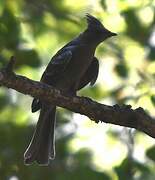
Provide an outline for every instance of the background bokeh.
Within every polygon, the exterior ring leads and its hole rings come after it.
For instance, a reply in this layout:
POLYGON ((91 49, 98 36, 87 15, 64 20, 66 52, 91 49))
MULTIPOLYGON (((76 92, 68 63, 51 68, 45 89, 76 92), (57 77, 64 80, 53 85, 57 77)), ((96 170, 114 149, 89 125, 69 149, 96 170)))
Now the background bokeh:
MULTIPOLYGON (((141 106, 153 116, 155 112, 155 83, 154 79, 155 75, 155 0, 89 0, 85 1, 81 0, 26 0, 0 0, 0 67, 3 67, 8 61, 10 56, 14 55, 17 60, 15 69, 16 73, 21 74, 35 80, 39 80, 47 64, 56 51, 75 36, 85 29, 86 25, 85 14, 89 13, 99 18, 108 29, 119 34, 119 35, 108 40, 99 46, 96 52, 96 56, 100 59, 100 71, 98 80, 94 87, 87 87, 80 91, 79 95, 88 96, 100 102, 110 105, 117 103, 122 104, 130 104, 135 108, 141 106)), ((72 113, 59 107, 57 115, 56 146, 56 159, 50 163, 50 167, 40 167, 35 164, 26 167, 23 162, 23 154, 31 138, 38 115, 37 113, 32 114, 30 110, 31 101, 31 97, 23 95, 13 90, 0 87, 0 179, 5 180, 21 180, 25 179, 34 180, 81 180, 89 179, 92 180, 141 180, 145 179, 150 180, 155 180, 155 150, 154 139, 142 133, 135 130, 107 124, 96 124, 90 121, 87 117, 72 113)))

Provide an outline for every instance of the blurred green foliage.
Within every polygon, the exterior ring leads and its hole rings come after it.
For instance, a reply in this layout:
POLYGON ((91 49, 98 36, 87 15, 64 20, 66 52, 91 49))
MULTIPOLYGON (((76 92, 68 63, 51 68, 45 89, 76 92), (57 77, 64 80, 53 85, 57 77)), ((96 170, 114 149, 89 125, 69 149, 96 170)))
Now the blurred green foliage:
MULTIPOLYGON (((89 1, 53 0, 0 0, 0 67, 2 67, 7 63, 10 56, 14 54, 17 60, 15 68, 16 72, 36 80, 40 78, 42 72, 52 56, 60 47, 66 43, 83 30, 86 24, 84 18, 85 13, 89 12, 99 18, 108 29, 118 33, 118 37, 109 39, 98 48, 96 55, 100 60, 100 72, 97 84, 93 87, 87 87, 80 92, 81 95, 88 96, 104 103, 111 105, 116 103, 125 104, 130 104, 134 107, 143 106, 152 116, 155 112, 155 88, 154 84, 155 68, 155 0, 149 0, 138 1, 122 0, 113 1, 105 0, 89 1)), ((143 134, 135 131, 131 133, 115 126, 109 125, 105 128, 99 123, 95 129, 95 124, 85 120, 78 119, 79 125, 72 113, 65 110, 60 109, 57 115, 56 148, 56 159, 52 161, 49 167, 40 167, 35 164, 31 166, 25 166, 23 162, 23 154, 31 138, 34 128, 34 119, 37 120, 37 116, 31 114, 30 109, 31 99, 14 91, 0 87, 0 179, 21 179, 40 180, 44 179, 67 180, 73 179, 108 180, 118 180, 131 179, 142 180, 144 179, 151 180, 155 179, 155 153, 154 140, 143 134), (93 145, 89 145, 90 139, 93 139, 93 145)))

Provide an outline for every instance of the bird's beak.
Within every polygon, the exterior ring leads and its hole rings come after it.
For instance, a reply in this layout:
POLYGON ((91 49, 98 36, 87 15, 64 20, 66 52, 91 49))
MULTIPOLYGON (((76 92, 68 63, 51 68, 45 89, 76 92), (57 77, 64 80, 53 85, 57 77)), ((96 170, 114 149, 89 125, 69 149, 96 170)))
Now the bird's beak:
POLYGON ((117 34, 112 32, 111 31, 110 36, 117 36, 117 34))
POLYGON ((105 30, 103 33, 105 34, 106 32, 107 37, 117 36, 117 34, 112 32, 108 30, 107 29, 105 33, 105 30))

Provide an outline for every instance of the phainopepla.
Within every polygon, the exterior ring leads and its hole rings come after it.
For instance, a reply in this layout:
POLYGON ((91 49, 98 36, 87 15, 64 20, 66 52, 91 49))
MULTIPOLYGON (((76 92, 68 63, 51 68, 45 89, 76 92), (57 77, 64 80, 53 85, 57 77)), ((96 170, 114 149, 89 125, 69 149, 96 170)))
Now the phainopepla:
MULTIPOLYGON (((78 90, 79 90, 88 84, 93 85, 98 77, 99 65, 97 58, 94 56, 95 52, 97 46, 106 39, 112 36, 114 36, 117 34, 111 32, 104 27, 100 21, 91 15, 87 14, 86 17, 88 26, 86 30, 58 51, 52 58, 43 74, 41 78, 41 82, 45 83, 70 94, 75 95, 78 90)), ((55 155, 55 139, 54 135, 55 125, 55 121, 56 105, 47 103, 34 98, 32 105, 32 113, 40 110, 40 114, 38 122, 33 136, 30 144, 25 152, 24 157, 25 164, 31 164, 34 160, 40 165, 48 165, 50 159, 54 159, 55 155)))

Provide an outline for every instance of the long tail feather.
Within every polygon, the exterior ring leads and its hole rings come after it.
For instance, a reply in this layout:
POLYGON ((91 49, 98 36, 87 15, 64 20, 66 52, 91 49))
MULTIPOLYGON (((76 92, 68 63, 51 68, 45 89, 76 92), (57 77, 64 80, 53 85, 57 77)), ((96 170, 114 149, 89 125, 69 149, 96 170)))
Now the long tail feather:
POLYGON ((49 163, 49 159, 54 159, 55 155, 55 139, 54 135, 55 123, 55 117, 56 107, 50 107, 49 105, 43 104, 41 109, 39 119, 37 123, 36 129, 33 136, 29 146, 28 147, 24 154, 24 163, 28 165, 35 161, 40 165, 48 165, 49 163))

